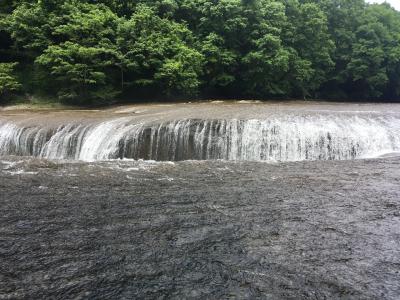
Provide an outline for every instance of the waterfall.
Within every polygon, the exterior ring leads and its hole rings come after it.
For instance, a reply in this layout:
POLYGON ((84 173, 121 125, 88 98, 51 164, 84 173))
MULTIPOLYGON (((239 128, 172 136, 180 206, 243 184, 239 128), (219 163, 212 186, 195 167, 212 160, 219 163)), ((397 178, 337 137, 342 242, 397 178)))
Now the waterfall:
POLYGON ((123 158, 161 160, 210 160, 214 159, 268 161, 333 160, 342 160, 377 156, 384 153, 400 151, 400 119, 393 116, 371 116, 327 114, 298 116, 289 114, 272 116, 265 120, 255 119, 242 120, 238 119, 222 120, 185 119, 154 124, 136 121, 130 117, 122 117, 104 121, 96 121, 83 123, 73 122, 53 126, 40 124, 40 120, 27 122, 7 120, 0 120, 0 155, 10 155, 33 156, 52 159, 69 159, 90 161, 123 158))

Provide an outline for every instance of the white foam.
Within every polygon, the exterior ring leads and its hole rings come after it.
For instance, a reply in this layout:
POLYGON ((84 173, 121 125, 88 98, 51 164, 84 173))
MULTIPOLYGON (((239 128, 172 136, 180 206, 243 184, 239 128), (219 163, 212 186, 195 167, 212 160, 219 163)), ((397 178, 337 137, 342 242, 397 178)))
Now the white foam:
POLYGON ((263 119, 197 120, 186 119, 157 124, 136 123, 131 117, 116 118, 99 123, 89 123, 84 125, 72 124, 61 125, 56 128, 36 126, 17 125, 11 122, 0 123, 0 155, 12 155, 35 156, 44 158, 91 161, 106 161, 121 158, 127 163, 143 157, 146 165, 157 164, 156 160, 169 160, 163 164, 171 164, 177 160, 199 160, 266 161, 270 162, 312 160, 335 160, 378 157, 390 153, 400 152, 400 119, 392 115, 381 116, 377 115, 354 114, 288 115, 280 114, 263 119))
POLYGON ((37 172, 33 172, 22 170, 18 170, 16 171, 4 171, 7 173, 13 175, 36 175, 39 173, 37 172))

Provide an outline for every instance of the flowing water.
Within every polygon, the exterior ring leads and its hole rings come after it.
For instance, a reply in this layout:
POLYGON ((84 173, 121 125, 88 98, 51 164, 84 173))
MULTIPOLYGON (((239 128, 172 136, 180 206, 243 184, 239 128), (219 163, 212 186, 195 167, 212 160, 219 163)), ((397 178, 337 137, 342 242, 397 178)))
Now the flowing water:
POLYGON ((107 115, 103 112, 93 112, 89 117, 82 113, 77 112, 75 116, 71 113, 69 118, 59 113, 48 113, 45 118, 50 122, 43 121, 43 113, 5 117, 0 123, 0 155, 12 155, 33 156, 52 159, 69 159, 89 161, 122 158, 175 161, 182 160, 213 160, 217 159, 253 161, 343 160, 348 159, 375 157, 384 153, 398 152, 400 148, 400 112, 371 111, 374 107, 353 105, 349 111, 324 110, 322 105, 310 105, 309 110, 296 111, 294 106, 289 106, 293 110, 274 108, 261 104, 225 105, 221 104, 185 105, 176 105, 174 110, 159 111, 160 106, 149 106, 131 111, 127 109, 110 111, 107 115))
POLYGON ((92 111, 44 111, 2 110, 0 116, 0 299, 286 299, 400 299, 400 160, 397 154, 400 147, 400 107, 396 105, 352 105, 319 103, 223 103, 163 105, 140 105, 92 111))

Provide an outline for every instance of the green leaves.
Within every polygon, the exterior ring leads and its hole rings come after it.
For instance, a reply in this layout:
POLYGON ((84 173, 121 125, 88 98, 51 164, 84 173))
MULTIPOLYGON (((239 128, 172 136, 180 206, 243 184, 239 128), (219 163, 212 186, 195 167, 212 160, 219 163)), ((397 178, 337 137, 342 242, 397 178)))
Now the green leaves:
POLYGON ((200 82, 199 77, 202 71, 203 57, 198 51, 193 48, 193 37, 191 33, 183 24, 179 24, 170 20, 157 16, 153 10, 146 6, 137 6, 137 9, 130 19, 120 24, 118 31, 118 36, 117 43, 122 55, 123 67, 131 75, 126 79, 131 81, 130 86, 144 87, 158 91, 162 91, 165 96, 179 95, 184 95, 189 96, 197 94, 200 82))
POLYGON ((19 90, 21 88, 21 84, 18 81, 14 73, 14 70, 18 63, 0 63, 0 99, 6 97, 8 93, 19 90))
POLYGON ((167 96, 179 95, 194 96, 198 94, 198 88, 200 84, 199 75, 202 69, 203 59, 202 55, 198 52, 183 45, 178 51, 177 55, 170 59, 167 59, 159 69, 155 72, 154 78, 161 86, 165 91, 167 96))
POLYGON ((0 7, 0 13, 7 14, 0 21, 1 37, 12 40, 14 51, 10 51, 10 40, 1 48, 2 61, 20 61, 22 83, 26 91, 39 90, 58 95, 60 99, 83 103, 111 101, 117 95, 127 98, 166 98, 205 96, 274 98, 341 97, 367 99, 400 99, 400 14, 386 5, 367 5, 364 0, 141 0, 134 1, 98 0, 66 0, 17 1, 7 0, 0 7))
POLYGON ((36 58, 35 63, 41 66, 51 74, 51 81, 59 88, 56 92, 60 99, 76 102, 102 102, 106 99, 112 99, 118 93, 114 87, 114 80, 107 75, 115 70, 120 59, 120 53, 116 47, 115 39, 119 18, 105 6, 71 2, 66 2, 56 8, 56 13, 51 21, 53 27, 52 34, 52 43, 36 58), (107 94, 100 96, 99 90, 106 90, 107 94))
POLYGON ((215 33, 210 33, 200 44, 199 48, 205 59, 204 72, 205 80, 207 80, 207 84, 209 88, 215 88, 213 89, 223 88, 228 86, 235 81, 235 70, 237 67, 237 62, 238 58, 236 52, 225 47, 224 39, 215 33))
POLYGON ((116 92, 107 85, 107 77, 105 73, 109 63, 106 58, 110 54, 107 49, 94 47, 85 47, 75 43, 70 42, 66 42, 60 45, 54 45, 47 48, 42 55, 36 59, 36 63, 48 69, 59 87, 58 96, 63 100, 79 100, 82 96, 86 102, 92 100, 96 101, 99 100, 97 90, 107 87, 111 94, 102 96, 101 99, 112 99, 116 92))
POLYGON ((28 53, 32 53, 33 56, 44 50, 51 42, 52 27, 48 20, 51 19, 52 15, 47 15, 40 5, 34 4, 32 5, 23 3, 16 8, 13 13, 6 18, 6 22, 7 30, 9 31, 17 49, 26 49, 28 53))

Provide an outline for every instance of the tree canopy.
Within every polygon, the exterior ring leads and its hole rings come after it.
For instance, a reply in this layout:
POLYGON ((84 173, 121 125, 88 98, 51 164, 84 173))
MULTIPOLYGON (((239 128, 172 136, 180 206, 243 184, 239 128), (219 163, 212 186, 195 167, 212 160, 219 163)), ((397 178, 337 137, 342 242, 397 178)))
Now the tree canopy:
POLYGON ((17 64, 18 63, 0 63, 0 97, 5 95, 10 92, 18 90, 21 86, 18 82, 14 74, 13 73, 14 69, 17 64))
POLYGON ((14 91, 31 94, 45 93, 61 100, 79 104, 107 103, 117 98, 123 99, 232 98, 315 98, 349 100, 383 100, 400 101, 400 13, 387 4, 368 4, 363 0, 95 0, 40 0, 36 1, 4 0, 0 5, 0 97, 4 98, 14 91))

